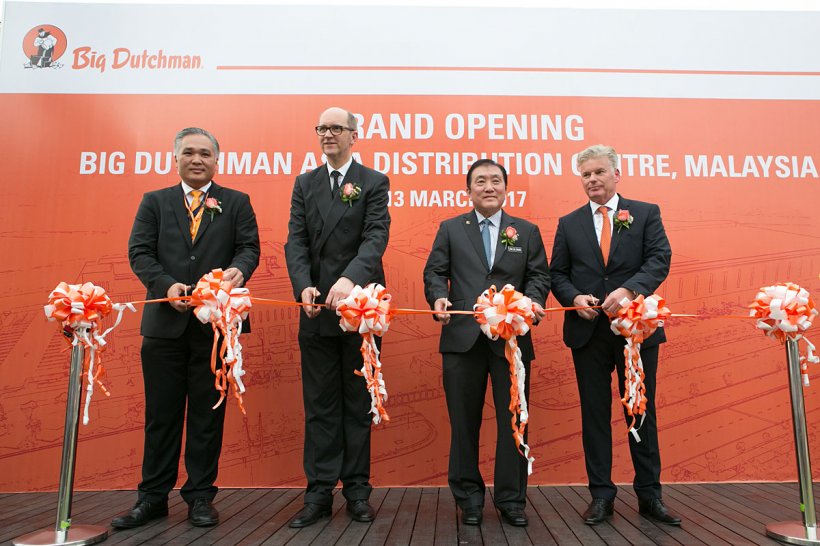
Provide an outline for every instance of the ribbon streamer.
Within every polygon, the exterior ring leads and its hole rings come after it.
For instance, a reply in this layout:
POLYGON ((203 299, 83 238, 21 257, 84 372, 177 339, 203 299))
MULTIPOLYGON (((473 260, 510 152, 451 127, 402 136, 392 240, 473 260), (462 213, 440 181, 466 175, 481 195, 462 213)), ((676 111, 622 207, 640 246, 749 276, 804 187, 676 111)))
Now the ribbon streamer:
POLYGON ((624 336, 627 340, 624 350, 625 362, 624 397, 620 400, 632 418, 628 429, 637 442, 641 441, 638 432, 646 416, 645 377, 640 351, 640 344, 655 332, 657 328, 663 326, 665 320, 671 316, 671 312, 665 305, 665 300, 656 293, 646 298, 641 294, 630 302, 625 297, 616 316, 612 318, 610 328, 614 333, 624 336), (640 423, 635 427, 638 415, 642 416, 640 423))
POLYGON ((816 306, 808 291, 793 283, 780 283, 772 286, 762 287, 756 296, 753 303, 749 305, 750 311, 750 317, 756 318, 756 327, 764 331, 767 336, 777 339, 784 344, 787 338, 798 341, 802 338, 806 344, 807 350, 805 355, 800 355, 800 364, 804 386, 809 386, 808 363, 820 363, 820 358, 814 354, 815 346, 803 334, 812 324, 815 317, 818 313, 816 306))
POLYGON ((363 288, 355 286, 348 297, 340 301, 336 311, 340 318, 340 328, 345 331, 359 333, 362 337, 361 351, 363 358, 363 368, 355 373, 364 377, 367 389, 371 396, 371 410, 373 423, 377 425, 383 420, 390 421, 389 416, 382 405, 389 398, 381 369, 382 365, 379 358, 379 351, 373 335, 381 336, 388 331, 393 315, 390 305, 392 297, 381 284, 372 283, 363 288))
POLYGON ((191 295, 191 304, 195 305, 194 314, 203 324, 211 323, 214 333, 214 339, 211 360, 211 368, 215 376, 215 388, 220 394, 220 398, 212 409, 216 409, 223 401, 230 386, 243 415, 246 415, 242 395, 246 390, 241 378, 246 373, 243 368, 242 347, 239 339, 242 329, 242 321, 246 318, 252 305, 249 290, 245 288, 234 288, 231 282, 223 280, 223 270, 215 269, 200 279, 191 295), (218 348, 219 334, 223 336, 223 344, 218 348), (220 357, 221 366, 217 368, 217 349, 220 357))
POLYGON ((113 303, 103 288, 87 282, 82 285, 70 285, 61 281, 49 295, 48 303, 43 308, 48 321, 59 321, 64 332, 71 333, 71 346, 81 343, 89 350, 84 354, 83 371, 87 379, 86 393, 83 414, 83 425, 89 424, 89 409, 95 382, 106 396, 111 396, 100 378, 105 372, 102 362, 102 354, 107 343, 105 338, 121 321, 124 309, 136 310, 132 303, 118 304, 113 303), (101 333, 102 321, 112 310, 117 312, 117 317, 113 326, 101 333))
POLYGON ((530 447, 525 443, 524 436, 528 420, 528 408, 525 389, 526 373, 517 342, 517 336, 526 334, 530 330, 534 316, 531 299, 516 291, 514 287, 508 284, 499 292, 494 285, 481 294, 473 308, 482 332, 489 338, 494 341, 500 337, 505 340, 505 354, 510 367, 510 398, 511 424, 516 447, 528 463, 528 475, 532 473, 534 457, 530 456, 530 447))

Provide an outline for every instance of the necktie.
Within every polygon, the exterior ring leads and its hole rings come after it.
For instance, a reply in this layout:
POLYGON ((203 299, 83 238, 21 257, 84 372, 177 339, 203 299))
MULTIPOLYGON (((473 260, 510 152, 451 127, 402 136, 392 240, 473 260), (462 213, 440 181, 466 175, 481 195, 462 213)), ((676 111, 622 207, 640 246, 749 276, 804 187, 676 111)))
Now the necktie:
POLYGON ((336 170, 331 172, 331 176, 333 181, 332 196, 334 199, 338 195, 339 187, 339 180, 341 176, 340 172, 336 170))
POLYGON ((606 266, 610 249, 611 237, 611 228, 608 215, 608 207, 604 206, 600 206, 597 212, 601 214, 603 221, 600 242, 600 246, 603 258, 604 265, 606 266))
POLYGON ((492 257, 490 227, 492 223, 489 219, 485 219, 481 221, 482 229, 481 233, 486 257, 488 266, 491 270, 492 266, 492 257))
POLYGON ((189 228, 192 242, 195 239, 202 217, 204 211, 204 207, 201 207, 201 200, 203 193, 201 190, 192 190, 190 194, 192 198, 190 206, 188 208, 188 212, 190 220, 190 224, 189 228))

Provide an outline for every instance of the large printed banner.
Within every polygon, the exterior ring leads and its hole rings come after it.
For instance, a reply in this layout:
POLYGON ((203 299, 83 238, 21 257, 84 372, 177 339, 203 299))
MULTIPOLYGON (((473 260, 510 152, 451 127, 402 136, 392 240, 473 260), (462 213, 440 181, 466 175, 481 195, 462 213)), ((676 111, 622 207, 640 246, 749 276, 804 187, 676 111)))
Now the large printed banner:
MULTIPOLYGON (((58 281, 98 283, 116 302, 143 299, 144 289, 130 270, 125 246, 142 193, 178 183, 171 149, 174 133, 192 124, 212 130, 222 145, 217 182, 250 193, 260 226, 263 260, 248 286, 255 297, 292 299, 283 250, 294 177, 323 163, 313 128, 322 109, 337 104, 356 113, 360 128, 355 157, 390 176, 391 236, 385 260, 388 287, 398 307, 425 308, 421 272, 440 221, 469 209, 464 174, 476 157, 494 157, 510 170, 506 210, 538 223, 550 251, 558 218, 586 202, 572 157, 589 144, 611 143, 621 155, 621 194, 660 204, 673 251, 672 272, 659 291, 674 313, 743 314, 761 286, 790 281, 820 294, 820 155, 817 144, 820 121, 820 13, 386 7, 192 6, 7 3, 0 61, 0 180, 2 191, 0 330, 0 463, 16 471, 0 475, 0 492, 56 488, 70 357, 61 336, 43 315, 42 305, 58 281)), ((658 414, 665 481, 791 480, 796 477, 784 349, 743 320, 680 317, 669 321, 658 381, 658 414)), ((252 308, 254 332, 243 336, 247 417, 229 405, 219 486, 302 486, 303 419, 296 308, 261 306, 252 308)), ((391 419, 375 428, 372 444, 374 485, 446 485, 449 430, 437 350, 439 327, 428 315, 396 317, 381 350, 391 393, 387 406, 391 419)), ((83 489, 135 488, 142 454, 143 401, 138 315, 128 313, 110 338, 106 358, 108 398, 97 395, 90 408, 90 424, 80 430, 76 486, 83 489)), ((572 355, 561 343, 561 314, 551 314, 533 331, 536 351, 530 396, 529 445, 538 455, 531 484, 586 483, 572 355)), ((613 399, 616 481, 630 482, 632 474, 620 405, 613 399)), ((820 371, 808 369, 814 384, 805 390, 811 446, 817 468, 820 371)), ((488 400, 482 437, 482 472, 491 482, 495 414, 488 400)))

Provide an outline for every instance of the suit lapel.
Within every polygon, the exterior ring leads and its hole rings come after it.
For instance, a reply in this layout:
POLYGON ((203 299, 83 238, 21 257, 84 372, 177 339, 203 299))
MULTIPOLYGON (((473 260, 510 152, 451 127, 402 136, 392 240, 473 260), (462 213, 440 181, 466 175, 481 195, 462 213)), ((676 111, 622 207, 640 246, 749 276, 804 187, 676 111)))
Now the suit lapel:
POLYGON ((485 268, 489 271, 480 229, 475 212, 471 211, 462 217, 462 225, 469 240, 478 256, 481 263, 485 265, 485 268))
POLYGON ((602 270, 605 268, 599 242, 595 230, 593 214, 588 204, 580 209, 579 214, 579 219, 582 230, 587 238, 593 253, 602 270))
MULTIPOLYGON (((321 236, 318 242, 317 247, 321 249, 340 220, 347 210, 353 208, 350 204, 343 202, 338 194, 335 198, 328 197, 326 201, 326 213, 323 217, 324 223, 321 236)), ((344 178, 343 184, 352 183, 360 186, 364 194, 363 182, 359 176, 359 171, 357 163, 353 161, 344 178)), ((323 174, 322 178, 325 184, 324 189, 329 193, 330 180, 326 167, 322 169, 323 174)), ((319 196, 316 201, 321 204, 321 197, 322 191, 318 190, 319 196)), ((357 203, 353 201, 353 206, 357 203)))
POLYGON ((192 247, 192 243, 190 233, 190 227, 188 213, 185 204, 186 197, 182 189, 181 183, 169 188, 170 202, 172 208, 180 229, 182 237, 185 241, 189 249, 192 247))
MULTIPOLYGON (((608 261, 609 264, 615 254, 617 249, 617 248, 623 236, 620 231, 623 231, 623 228, 619 231, 613 222, 612 239, 610 247, 610 251, 608 261)), ((613 213, 617 214, 617 210, 628 210, 629 202, 625 199, 619 195, 618 209, 613 213)))
POLYGON ((329 176, 327 172, 327 168, 324 166, 316 172, 316 174, 310 182, 309 192, 311 200, 316 203, 323 222, 325 222, 329 213, 331 203, 330 201, 329 176))
POLYGON ((513 219, 502 210, 502 214, 497 238, 495 255, 494 256, 493 267, 490 269, 493 270, 500 261, 507 253, 507 246, 501 242, 502 236, 506 228, 510 226, 514 226, 515 222, 513 219))
MULTIPOLYGON (((194 247, 202 238, 205 232, 213 221, 215 221, 218 213, 212 215, 204 208, 199 228, 198 228, 197 233, 193 242, 194 247)), ((218 202, 222 202, 222 188, 215 183, 213 181, 206 197, 207 198, 215 198, 218 202)))

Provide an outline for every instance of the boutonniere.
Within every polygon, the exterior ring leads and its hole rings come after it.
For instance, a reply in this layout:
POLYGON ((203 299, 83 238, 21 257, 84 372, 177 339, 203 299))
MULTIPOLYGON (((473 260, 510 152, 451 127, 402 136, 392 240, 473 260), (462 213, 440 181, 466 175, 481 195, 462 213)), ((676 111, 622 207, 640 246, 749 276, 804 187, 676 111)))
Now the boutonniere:
POLYGON ((205 200, 204 207, 205 212, 209 214, 212 221, 215 214, 222 214, 221 202, 214 198, 210 197, 205 200))
POLYGON ((340 193, 340 197, 342 202, 348 204, 351 208, 353 205, 353 201, 359 199, 361 192, 361 187, 352 183, 347 183, 342 186, 340 193))
POLYGON ((508 248, 516 244, 518 238, 518 234, 516 229, 512 226, 508 226, 503 232, 501 238, 501 242, 508 248))
POLYGON ((629 211, 625 209, 622 209, 617 211, 613 220, 614 225, 618 228, 618 234, 621 229, 629 229, 631 225, 634 220, 634 217, 630 215, 629 211))

